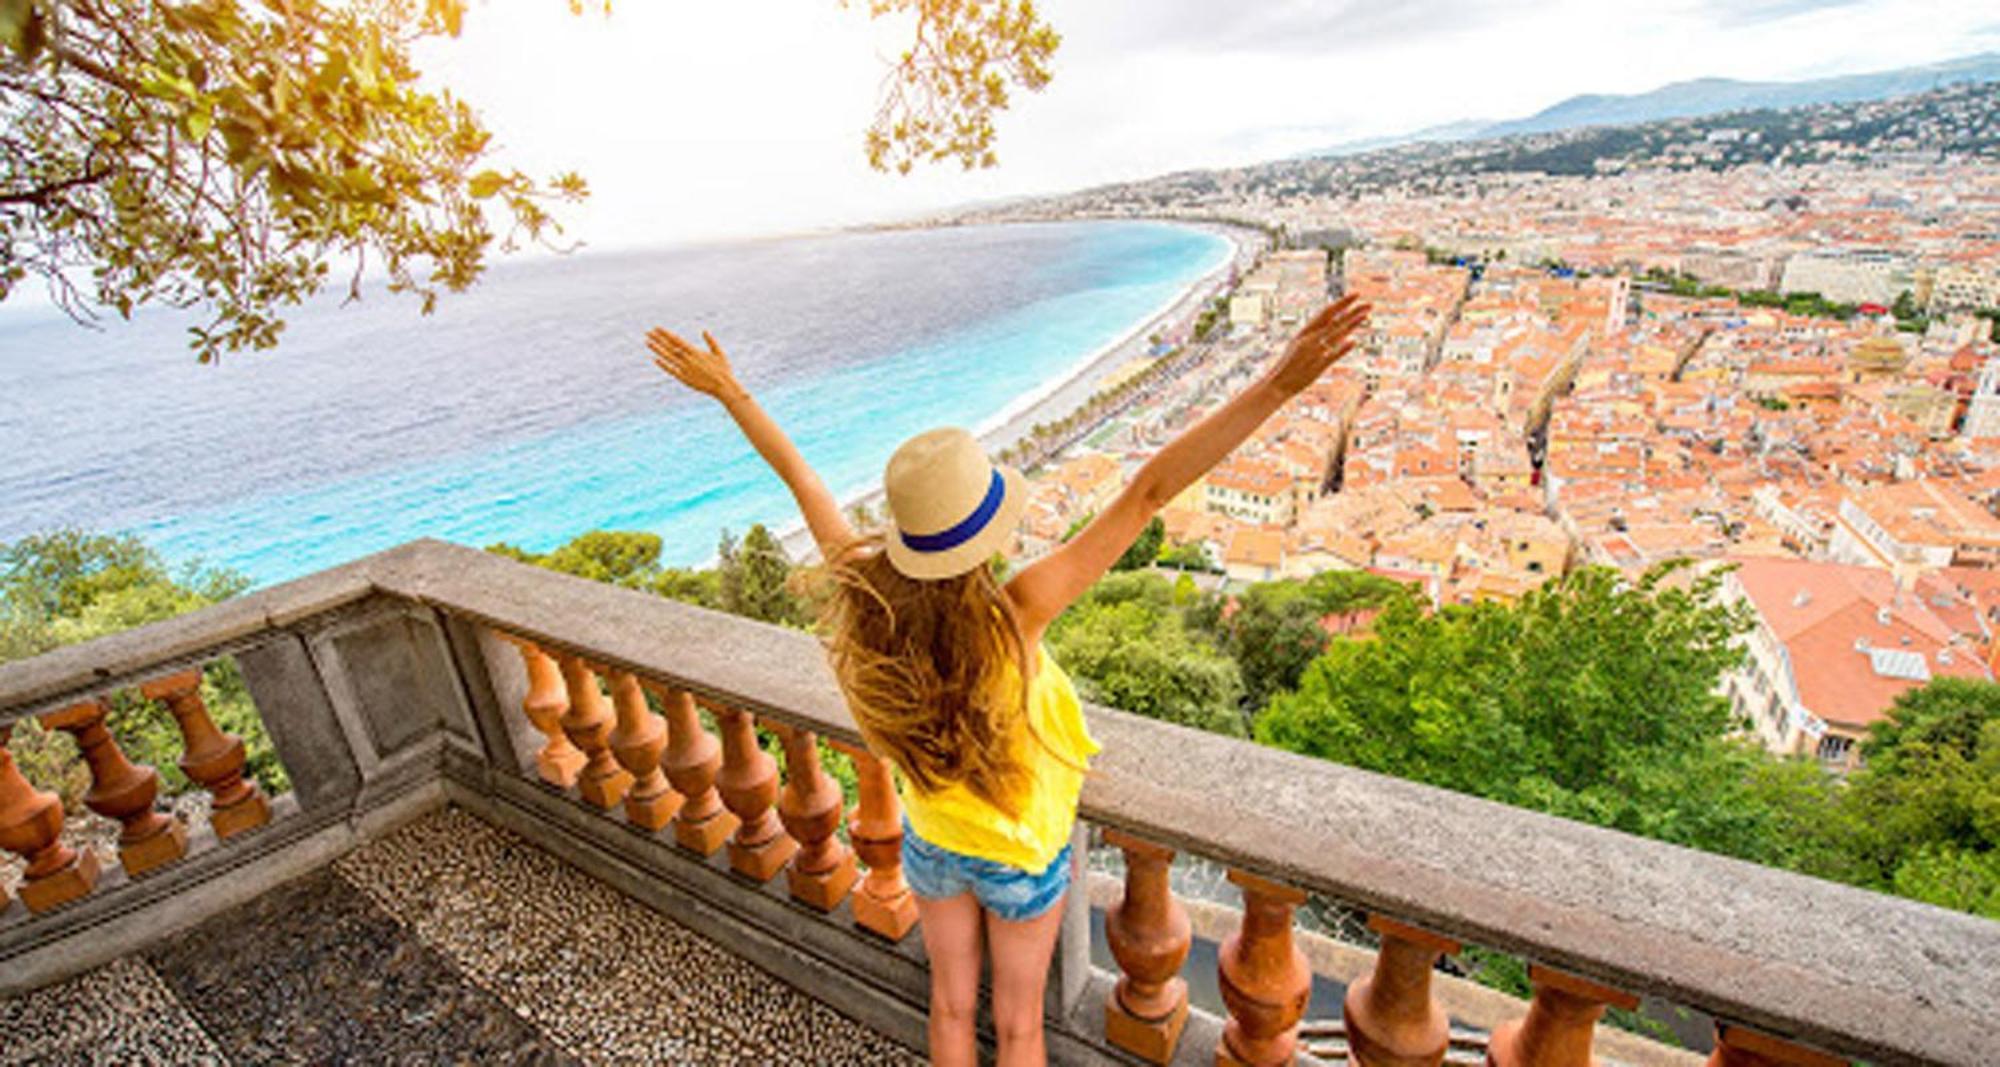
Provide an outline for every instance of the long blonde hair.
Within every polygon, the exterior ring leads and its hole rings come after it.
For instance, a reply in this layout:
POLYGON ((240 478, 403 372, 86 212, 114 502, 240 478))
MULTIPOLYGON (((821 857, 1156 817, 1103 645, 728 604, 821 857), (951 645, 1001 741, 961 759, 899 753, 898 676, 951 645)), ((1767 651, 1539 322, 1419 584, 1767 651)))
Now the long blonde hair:
POLYGON ((836 552, 819 572, 824 578, 820 624, 834 672, 869 748, 891 760, 913 786, 929 793, 957 783, 1011 817, 1018 817, 1031 775, 1020 746, 1023 733, 1039 737, 1027 713, 1028 652, 1015 611, 987 564, 950 578, 919 581, 894 569, 883 550, 884 533, 863 536, 836 552))

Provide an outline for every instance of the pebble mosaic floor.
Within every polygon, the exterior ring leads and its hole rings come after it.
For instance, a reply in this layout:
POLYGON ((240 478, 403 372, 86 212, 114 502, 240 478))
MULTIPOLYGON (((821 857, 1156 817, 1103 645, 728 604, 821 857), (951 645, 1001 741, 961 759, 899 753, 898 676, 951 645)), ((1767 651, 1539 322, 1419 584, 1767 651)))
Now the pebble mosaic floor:
POLYGON ((285 885, 150 948, 75 978, 0 1003, 0 1064, 497 1064, 548 1065, 791 1063, 917 1066, 923 1058, 529 844, 458 809, 446 808, 344 857, 330 867, 285 885))

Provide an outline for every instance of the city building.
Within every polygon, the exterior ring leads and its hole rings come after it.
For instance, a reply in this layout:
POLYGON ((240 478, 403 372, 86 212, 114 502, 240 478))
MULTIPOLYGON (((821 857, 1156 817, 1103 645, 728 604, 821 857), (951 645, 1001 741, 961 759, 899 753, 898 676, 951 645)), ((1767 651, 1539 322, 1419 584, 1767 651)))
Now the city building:
POLYGON ((1745 559, 1723 579, 1726 600, 1750 603, 1758 618, 1755 628, 1744 640, 1746 664, 1723 681, 1723 688, 1737 714, 1761 743, 1775 753, 1812 755, 1831 768, 1847 772, 1860 764, 1860 746, 1872 724, 1883 719, 1897 695, 1941 675, 1989 680, 1993 677, 1976 647, 1960 638, 1923 598, 1899 587, 1893 575, 1879 568, 1803 560, 1745 559))
POLYGON ((1938 268, 1931 275, 1926 309, 1933 312, 2000 308, 2000 266, 1990 265, 1983 267, 1949 265, 1938 268))
POLYGON ((1907 582, 1919 574, 1952 566, 1993 567, 2000 559, 2000 519, 1960 493, 1928 479, 1866 486, 1850 490, 1839 506, 1827 553, 1834 561, 1885 568, 1907 582))
POLYGON ((1290 524, 1295 513, 1296 498, 1293 488, 1294 478, 1272 460, 1238 456, 1227 459, 1206 475, 1205 504, 1208 509, 1246 522, 1281 527, 1290 524))
POLYGON ((2000 358, 1988 358, 1979 367, 1975 387, 1961 429, 1962 436, 1969 438, 1987 438, 2000 437, 2000 358))
POLYGON ((1785 262, 1779 287, 1783 293, 1817 293, 1829 301, 1854 304, 1871 303, 1888 306, 1903 292, 1913 291, 1915 284, 1914 266, 1908 257, 1895 252, 1877 249, 1817 249, 1792 255, 1785 262))

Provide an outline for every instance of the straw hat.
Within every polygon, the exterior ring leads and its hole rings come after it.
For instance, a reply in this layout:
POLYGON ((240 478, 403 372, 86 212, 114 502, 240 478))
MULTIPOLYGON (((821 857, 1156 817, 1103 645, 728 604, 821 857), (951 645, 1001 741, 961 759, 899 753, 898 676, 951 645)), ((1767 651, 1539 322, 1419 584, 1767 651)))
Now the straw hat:
POLYGON ((951 427, 926 431, 902 443, 888 461, 883 482, 893 529, 886 544, 889 561, 900 573, 915 579, 943 579, 968 572, 998 552, 1017 525, 1027 497, 1022 477, 1015 469, 994 464, 969 432, 951 427))

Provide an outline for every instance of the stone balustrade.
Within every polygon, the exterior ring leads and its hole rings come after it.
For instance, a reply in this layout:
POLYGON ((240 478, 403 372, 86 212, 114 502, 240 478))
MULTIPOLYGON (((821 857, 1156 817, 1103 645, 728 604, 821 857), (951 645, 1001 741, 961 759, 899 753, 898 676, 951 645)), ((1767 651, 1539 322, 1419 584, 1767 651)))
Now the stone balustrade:
MULTIPOLYGON (((451 802, 502 825, 890 1034, 921 1046, 926 984, 912 898, 899 870, 901 825, 890 769, 863 749, 813 637, 554 574, 455 546, 420 542, 157 625, 0 667, 0 845, 28 863, 19 906, 0 911, 0 994, 71 974, 320 862, 411 815, 451 802), (9 724, 31 716, 74 737, 93 778, 83 803, 120 825, 117 869, 60 842, 60 801, 23 777, 3 746, 9 724), (209 825, 189 829, 158 807, 158 774, 129 760, 104 728, 104 700, 122 690, 164 703, 186 738, 181 768, 214 799, 209 825), (217 729, 201 703, 199 665, 233 655, 295 788, 268 798, 244 774, 243 743, 217 729), (823 746, 854 766, 852 807, 825 765, 823 746), (761 741, 783 748, 783 771, 761 741)), ((1106 748, 1083 793, 1082 814, 1123 857, 1124 891, 1104 921, 1116 975, 1090 966, 1088 922, 1066 920, 1050 991, 1053 1059, 1280 1065, 1298 1056, 1311 977, 1294 935, 1294 908, 1316 893, 1364 910, 1381 944, 1371 972, 1348 988, 1341 1028, 1349 1061, 1369 1067, 1441 1064, 1454 1041, 1432 986, 1437 961, 1475 943, 1529 959, 1534 998, 1486 1043, 1492 1065, 1587 1065, 1604 1012, 1650 997, 1700 1010, 1720 1021, 1712 1064, 1989 1063, 2000 1029, 2000 924, 1593 828, 1094 707, 1091 726, 1106 748), (1184 975, 1193 935, 1167 874, 1177 853, 1222 863, 1241 896, 1241 920, 1217 951, 1223 1018, 1191 1006, 1184 975)))
MULTIPOLYGON (((92 780, 82 799, 89 809, 120 824, 117 855, 125 876, 136 880, 181 859, 188 850, 187 828, 180 818, 158 810, 159 775, 156 769, 129 761, 106 725, 110 709, 103 698, 90 698, 39 715, 40 726, 71 734, 92 780)), ((26 861, 20 896, 29 912, 44 913, 82 899, 96 889, 101 868, 94 850, 72 848, 60 839, 66 816, 60 798, 25 781, 6 746, 14 726, 0 724, 0 846, 26 861)), ((216 727, 201 693, 201 672, 184 670, 147 681, 138 687, 139 695, 167 706, 179 731, 184 751, 178 765, 189 780, 210 792, 209 825, 217 839, 226 840, 255 830, 271 821, 271 807, 259 785, 245 777, 246 755, 243 740, 216 727)))

